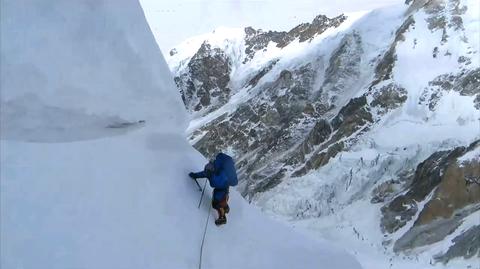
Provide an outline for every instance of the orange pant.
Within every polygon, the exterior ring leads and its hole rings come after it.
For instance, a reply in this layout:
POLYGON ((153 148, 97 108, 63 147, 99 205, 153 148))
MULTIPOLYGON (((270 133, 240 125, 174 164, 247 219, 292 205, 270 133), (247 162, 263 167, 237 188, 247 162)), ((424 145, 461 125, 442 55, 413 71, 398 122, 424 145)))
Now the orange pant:
POLYGON ((212 207, 215 209, 225 208, 228 207, 228 203, 229 195, 225 195, 224 199, 220 200, 221 201, 212 200, 212 207))

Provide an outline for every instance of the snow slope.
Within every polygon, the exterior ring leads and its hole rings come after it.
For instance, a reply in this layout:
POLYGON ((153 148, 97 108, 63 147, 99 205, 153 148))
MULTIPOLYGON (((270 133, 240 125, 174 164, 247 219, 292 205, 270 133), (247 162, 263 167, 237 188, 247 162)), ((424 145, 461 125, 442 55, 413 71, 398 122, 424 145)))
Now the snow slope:
POLYGON ((213 223, 214 214, 209 208, 210 188, 200 208, 196 208, 201 193, 186 175, 188 171, 200 169, 206 160, 187 143, 184 132, 187 124, 184 110, 169 71, 149 29, 139 4, 134 1, 97 0, 93 1, 12 1, 1 1, 1 137, 0 244, 0 268, 198 268, 201 243, 205 226, 206 232, 202 264, 204 268, 361 268, 355 259, 341 250, 322 242, 314 241, 262 216, 259 211, 245 202, 236 191, 231 192, 231 212, 226 226, 216 227, 213 223))

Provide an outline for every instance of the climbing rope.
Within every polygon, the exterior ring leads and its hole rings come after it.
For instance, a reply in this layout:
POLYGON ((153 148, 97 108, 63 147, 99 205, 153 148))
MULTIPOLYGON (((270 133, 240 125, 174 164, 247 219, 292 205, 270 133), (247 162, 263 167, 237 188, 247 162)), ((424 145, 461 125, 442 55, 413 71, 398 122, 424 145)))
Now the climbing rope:
POLYGON ((206 233, 209 221, 211 208, 209 208, 208 213, 208 214, 205 226, 202 240, 200 250, 199 267, 197 268, 201 269, 202 268, 202 264, 203 248, 206 235, 206 233))
MULTIPOLYGON (((206 233, 209 221, 211 208, 209 206, 208 214, 204 230, 200 249, 199 266, 198 268, 201 269, 202 265, 203 248, 206 235, 206 233)), ((204 195, 207 180, 205 180, 205 181, 202 192, 198 207, 199 209, 204 195)))
POLYGON ((206 186, 207 180, 205 180, 205 181, 202 192, 200 200, 198 206, 199 209, 203 198, 206 186))

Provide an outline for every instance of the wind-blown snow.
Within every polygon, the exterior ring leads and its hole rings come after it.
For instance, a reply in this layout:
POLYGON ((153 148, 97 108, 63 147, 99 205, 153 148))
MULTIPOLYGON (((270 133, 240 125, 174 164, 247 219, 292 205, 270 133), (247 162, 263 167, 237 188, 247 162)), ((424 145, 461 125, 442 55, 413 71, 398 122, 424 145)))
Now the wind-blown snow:
POLYGON ((1 2, 1 113, 2 131, 0 145, 1 161, 0 204, 0 268, 198 268, 201 239, 207 218, 211 213, 203 253, 203 268, 360 268, 356 260, 343 251, 324 242, 314 241, 262 216, 259 210, 247 204, 236 191, 231 191, 231 212, 226 226, 214 227, 208 188, 201 207, 197 209, 200 192, 186 175, 189 171, 201 169, 205 159, 188 144, 185 138, 186 119, 179 95, 168 69, 148 27, 139 4, 131 1, 97 0, 93 1, 11 1, 1 2))

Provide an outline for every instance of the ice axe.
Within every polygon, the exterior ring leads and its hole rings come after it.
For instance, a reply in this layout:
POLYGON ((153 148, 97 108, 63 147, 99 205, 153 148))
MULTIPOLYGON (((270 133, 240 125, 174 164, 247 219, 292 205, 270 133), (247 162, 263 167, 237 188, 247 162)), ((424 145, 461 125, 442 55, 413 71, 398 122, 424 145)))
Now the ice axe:
POLYGON ((195 182, 199 189, 199 191, 202 191, 202 189, 200 185, 197 180, 198 179, 194 179, 195 182))
POLYGON ((202 192, 202 189, 196 178, 193 177, 189 175, 189 176, 193 181, 194 179, 194 181, 198 187, 200 192, 201 190, 202 192))

